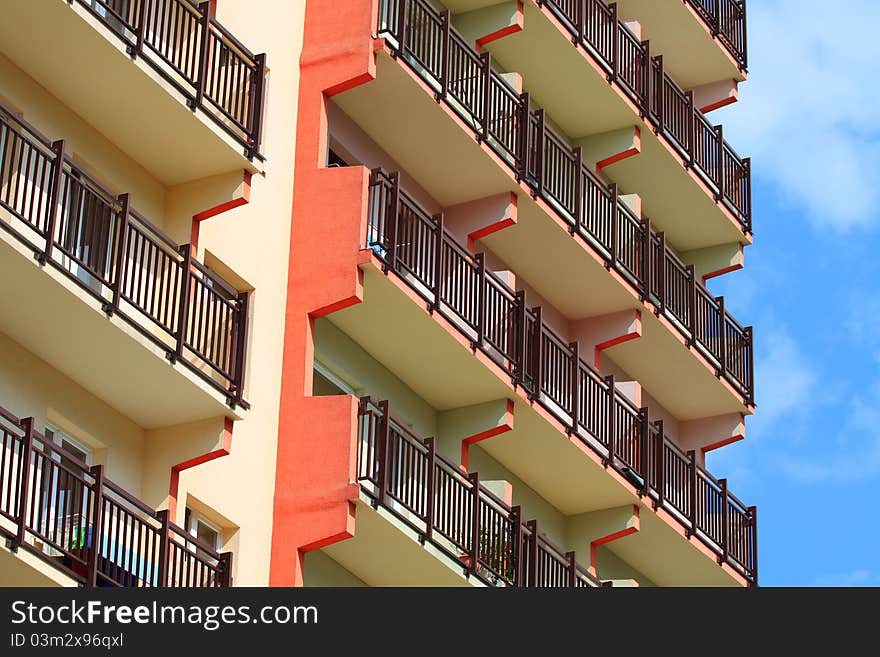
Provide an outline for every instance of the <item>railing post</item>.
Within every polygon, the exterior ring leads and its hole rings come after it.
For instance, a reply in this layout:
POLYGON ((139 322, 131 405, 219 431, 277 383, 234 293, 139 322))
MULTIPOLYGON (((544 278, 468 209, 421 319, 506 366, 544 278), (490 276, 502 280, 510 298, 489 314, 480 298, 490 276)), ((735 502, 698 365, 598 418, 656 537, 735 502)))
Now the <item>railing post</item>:
POLYGON ((391 218, 391 229, 389 237, 389 241, 387 259, 387 267, 393 271, 396 271, 397 263, 397 251, 400 210, 400 198, 401 194, 400 185, 400 172, 395 172, 390 175, 392 186, 391 206, 393 214, 391 218))
POLYGON ((643 482, 639 492, 640 497, 648 493, 650 485, 650 432, 649 407, 643 407, 639 409, 639 457, 638 462, 632 465, 639 468, 643 482))
POLYGON ((611 13, 612 35, 612 49, 611 58, 612 70, 608 80, 610 83, 617 80, 619 73, 619 65, 620 25, 618 19, 618 8, 617 3, 612 3, 607 6, 611 13))
POLYGON ((724 563, 728 560, 729 548, 729 500, 727 478, 722 478, 718 482, 721 489, 722 505, 722 525, 721 529, 722 531, 721 546, 722 552, 718 559, 719 563, 724 563))
POLYGON ((650 40, 646 40, 641 43, 644 61, 643 67, 644 75, 643 83, 644 95, 642 106, 641 118, 650 118, 652 109, 653 91, 653 67, 650 43, 650 40))
POLYGON ((757 543, 758 521, 758 514, 756 505, 748 508, 750 518, 751 530, 751 539, 748 548, 751 557, 752 573, 752 582, 753 586, 758 586, 758 556, 757 543))
POLYGON ((663 419, 654 422, 658 438, 658 448, 656 462, 656 468, 657 480, 653 483, 657 492, 657 500, 654 505, 655 510, 663 506, 665 494, 665 433, 663 419))
POLYGON ((687 160, 685 163, 686 170, 690 168, 694 165, 696 156, 696 125, 697 123, 694 96, 692 89, 686 92, 687 106, 687 123, 686 127, 687 133, 687 160))
POLYGON ((130 195, 126 193, 119 196, 117 200, 121 206, 117 228, 115 257, 113 269, 112 299, 110 303, 104 303, 103 308, 106 313, 111 316, 119 309, 121 291, 125 278, 127 269, 126 262, 126 256, 128 248, 129 219, 130 207, 130 195))
POLYGON ((238 322, 235 333, 236 341, 236 353, 234 376, 230 386, 232 394, 229 401, 230 405, 234 408, 234 404, 243 402, 247 354, 247 337, 249 325, 249 307, 250 293, 241 291, 238 296, 238 322))
POLYGON ((264 94, 266 67, 266 57, 265 52, 254 56, 255 69, 253 73, 254 79, 251 91, 251 97, 249 105, 250 117, 250 130, 246 155, 250 159, 257 155, 259 151, 262 137, 264 94))
POLYGON ((655 313, 658 316, 665 313, 666 306, 667 286, 667 270, 668 248, 667 246, 665 232, 661 232, 657 234, 659 245, 658 249, 660 258, 659 269, 659 279, 657 283, 658 293, 658 302, 655 313))
POLYGON ((480 544, 480 517, 479 474, 475 472, 467 474, 467 477, 472 486, 472 525, 471 529, 472 533, 472 542, 470 558, 470 562, 468 566, 468 571, 471 575, 476 572, 478 561, 481 555, 480 544))
POLYGON ((573 235, 584 223, 583 218, 583 150, 581 146, 574 147, 574 154, 576 159, 575 178, 575 197, 574 222, 569 226, 569 232, 573 235))
POLYGON ((712 5, 712 13, 713 23, 711 32, 712 32, 713 37, 717 37, 720 32, 720 0, 716 0, 712 5))
POLYGON ((515 293, 515 317, 514 338, 516 342, 514 353, 517 361, 514 365, 514 384, 524 386, 526 377, 527 364, 526 363, 526 347, 528 336, 528 326, 526 308, 525 290, 520 290, 515 293))
POLYGON ((694 346, 697 342, 697 328, 696 291, 696 279, 695 268, 692 264, 686 266, 687 280, 687 296, 689 316, 688 329, 690 333, 690 337, 688 341, 688 346, 694 346))
POLYGON ((744 183, 745 187, 745 206, 743 209, 745 216, 745 224, 746 232, 750 234, 752 233, 752 202, 751 169, 751 157, 743 158, 744 183))
POLYGON ((180 293, 178 312, 177 340, 174 354, 168 357, 174 364, 178 358, 183 358, 184 351, 186 343, 186 330, 188 325, 191 290, 190 281, 192 265, 192 244, 185 244, 180 247, 180 252, 184 260, 180 263, 181 271, 181 283, 179 287, 179 295, 180 293))
POLYGON ((134 46, 129 45, 126 50, 133 60, 143 53, 143 47, 145 36, 145 26, 146 20, 152 0, 141 0, 138 4, 138 12, 137 23, 135 27, 135 38, 136 42, 134 46))
POLYGON ((224 552, 219 554, 219 564, 221 572, 221 576, 217 586, 227 588, 232 585, 232 568, 233 552, 224 552))
POLYGON ((31 486, 33 445, 34 423, 34 417, 22 418, 20 425, 24 433, 22 439, 22 452, 20 464, 20 492, 16 535, 11 544, 11 549, 14 553, 25 541, 27 522, 28 497, 31 486))
POLYGON ((451 28, 450 11, 446 9, 441 12, 443 42, 441 56, 441 60, 440 91, 437 96, 438 102, 443 99, 447 99, 449 75, 450 48, 451 36, 451 28))
POLYGON ((577 0, 577 5, 576 12, 577 12, 575 24, 576 34, 572 39, 573 43, 577 45, 583 43, 585 36, 586 3, 586 0, 577 0))
POLYGON ((566 553, 566 558, 568 562, 567 566, 568 586, 570 588, 575 588, 577 583, 576 556, 576 551, 570 551, 566 553))
POLYGON ((97 584, 97 577, 101 548, 103 542, 102 537, 103 527, 103 498, 104 478, 103 465, 96 465, 91 467, 90 472, 94 479, 93 490, 93 523, 87 547, 88 551, 87 574, 86 586, 94 588, 97 584))
POLYGON ((719 328, 720 332, 719 339, 719 367, 717 373, 719 377, 724 376, 727 372, 727 362, 728 358, 727 341, 727 321, 725 307, 725 301, 723 296, 719 296, 715 300, 718 306, 719 312, 719 328))
POLYGON ((533 372, 534 378, 533 385, 533 389, 529 396, 532 401, 538 399, 542 391, 543 375, 543 356, 542 352, 543 342, 543 314, 542 309, 539 305, 531 310, 535 316, 535 331, 532 344, 531 355, 534 362, 533 372))
POLYGON ((57 219, 61 180, 63 173, 63 168, 65 153, 65 143, 62 139, 50 144, 55 156, 52 165, 52 179, 47 206, 46 241, 43 252, 35 256, 40 265, 45 265, 51 257, 54 246, 54 236, 57 219))
POLYGON ((524 587, 524 578, 522 556, 523 558, 523 532, 522 511, 521 506, 518 505, 511 508, 511 513, 513 525, 513 556, 514 562, 512 570, 514 574, 514 578, 513 587, 524 587))
POLYGON ((483 110, 482 123, 480 137, 482 141, 488 142, 490 135, 491 107, 491 82, 492 78, 491 73, 491 53, 488 51, 483 51, 480 55, 483 84, 483 110))
POLYGON ((754 361, 754 334, 753 327, 749 326, 744 328, 744 334, 747 338, 748 350, 746 361, 747 373, 746 371, 747 397, 747 401, 753 405, 755 401, 754 361))
POLYGON ((605 268, 611 269, 615 269, 617 265, 618 255, 619 227, 619 189, 617 183, 611 183, 610 187, 611 197, 611 213, 610 258, 605 268))
POLYGON ((535 169, 536 185, 532 196, 536 197, 543 196, 544 188, 545 141, 546 121, 544 109, 536 110, 537 126, 536 143, 535 154, 536 156, 535 169))
POLYGON ((427 449, 427 469, 425 519, 426 528, 424 533, 421 538, 422 543, 431 540, 433 534, 434 514, 435 480, 436 458, 436 442, 434 437, 428 437, 424 442, 427 449))
POLYGON ((641 244, 642 251, 640 260, 641 272, 640 280, 641 284, 641 289, 640 296, 642 301, 646 301, 650 298, 652 289, 653 267, 652 255, 653 249, 653 244, 651 224, 650 219, 646 217, 641 222, 642 237, 641 244))
POLYGON ((170 530, 169 511, 166 509, 157 512, 157 516, 161 524, 159 540, 159 549, 156 587, 168 587, 168 576, 170 544, 170 530))
POLYGON ((476 329, 477 333, 476 340, 471 342, 471 346, 473 350, 483 347, 486 330, 486 274, 485 253, 479 253, 474 256, 477 267, 478 281, 477 300, 477 325, 476 329))
POLYGON ((210 38, 210 2, 205 2, 199 3, 198 8, 200 16, 199 19, 200 39, 199 50, 199 63, 196 81, 195 96, 192 100, 188 102, 189 107, 194 111, 202 105, 207 81, 208 50, 208 46, 210 38))
POLYGON ((442 302, 442 294, 444 278, 445 276, 443 250, 445 235, 445 220, 444 213, 440 213, 433 216, 436 231, 435 248, 434 259, 435 257, 434 286, 434 302, 430 307, 430 311, 439 310, 442 302))
POLYGON ((401 56, 405 54, 405 47, 407 28, 407 17, 409 0, 398 0, 397 32, 398 48, 398 52, 401 56))
POLYGON ((659 55, 654 58, 656 65, 656 75, 654 88, 654 92, 656 100, 656 125, 655 134, 662 133, 665 129, 665 91, 664 64, 663 55, 659 55))
POLYGON ((724 158, 724 145, 723 126, 719 124, 715 128, 717 147, 717 180, 718 192, 715 200, 721 202, 725 197, 726 193, 724 158))
POLYGON ((608 376, 604 380, 608 396, 607 400, 606 415, 606 426, 608 434, 608 455, 603 461, 604 467, 613 466, 615 447, 616 428, 615 387, 615 377, 613 374, 608 376))
POLYGON ((520 131, 519 139, 520 147, 520 156, 518 164, 517 177, 517 182, 524 181, 528 178, 530 152, 530 131, 531 123, 530 96, 528 92, 520 94, 520 103, 519 107, 520 119, 518 123, 518 127, 520 131))
POLYGON ((572 366, 570 383, 571 391, 571 424, 569 428, 569 433, 577 435, 578 433, 580 412, 580 391, 579 387, 580 379, 580 370, 579 365, 580 361, 579 352, 579 342, 575 341, 568 344, 571 351, 572 366))
POLYGON ((690 488, 689 492, 690 502, 690 509, 689 520, 691 524, 691 528, 687 532, 688 537, 695 535, 697 530, 697 518, 698 480, 696 462, 696 454, 694 450, 687 451, 688 465, 688 479, 690 488))
POLYGON ((377 454, 378 468, 376 486, 377 484, 376 506, 383 505, 385 500, 387 485, 388 456, 389 452, 388 446, 390 435, 389 401, 385 400, 378 403, 381 414, 378 439, 377 454))
POLYGON ((533 588, 538 586, 538 522, 536 519, 528 522, 527 526, 531 533, 529 544, 529 550, 530 554, 529 563, 529 571, 527 576, 528 586, 533 588))

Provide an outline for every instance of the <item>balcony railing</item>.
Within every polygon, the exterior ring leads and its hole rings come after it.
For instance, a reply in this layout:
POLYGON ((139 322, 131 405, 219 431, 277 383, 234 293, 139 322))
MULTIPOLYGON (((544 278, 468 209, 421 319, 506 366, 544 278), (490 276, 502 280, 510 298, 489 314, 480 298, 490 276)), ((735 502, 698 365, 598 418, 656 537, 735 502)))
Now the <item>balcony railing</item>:
POLYGON ((745 70, 748 66, 747 49, 747 33, 746 0, 688 0, 706 24, 719 39, 738 63, 741 69, 745 70))
MULTIPOLYGON (((377 255, 386 271, 393 271, 429 304, 430 311, 439 313, 505 371, 537 401, 612 467, 629 479, 641 494, 652 498, 655 508, 664 507, 692 534, 752 582, 757 582, 756 507, 746 507, 727 490, 726 480, 717 480, 697 464, 694 451, 684 453, 664 434, 662 421, 650 422, 647 408, 637 408, 617 390, 613 376, 604 377, 580 357, 578 342, 567 343, 543 322, 541 307, 526 308, 524 293, 513 290, 485 265, 484 254, 472 255, 445 230, 442 214, 431 216, 400 189, 399 175, 387 175, 377 169, 372 176, 368 230, 364 244, 377 255)), ((743 350, 743 344, 730 342, 730 323, 724 323, 723 303, 697 298, 679 276, 684 269, 673 258, 659 259, 655 248, 652 266, 665 271, 665 309, 688 307, 689 317, 696 317, 707 342, 743 350)), ((662 237, 653 236, 653 245, 665 249, 662 237)), ((623 252, 630 250, 625 239, 617 241, 623 252)), ((734 352, 722 349, 728 364, 734 352)), ((736 357, 750 363, 751 354, 736 357)), ((685 280, 693 281, 692 267, 685 280)))
POLYGON ((242 293, 193 258, 191 245, 178 245, 131 206, 129 195, 115 196, 66 156, 64 141, 51 141, 0 104, 0 208, 12 215, 9 222, 0 214, 0 226, 32 250, 40 264, 51 264, 99 302, 108 315, 116 314, 165 351, 170 361, 182 363, 212 386, 225 394, 230 405, 248 406, 243 397, 247 331, 248 293, 242 293))
POLYGON ((492 586, 533 587, 598 587, 604 584, 577 562, 574 552, 564 552, 539 532, 536 519, 524 523, 520 506, 510 507, 481 484, 478 473, 467 474, 437 451, 434 439, 419 437, 394 418, 386 401, 378 402, 362 397, 359 408, 358 480, 375 507, 382 506, 417 533, 421 542, 430 542, 449 557, 459 562, 469 574, 492 586))
POLYGON ((136 587, 225 587, 231 584, 232 553, 219 553, 168 520, 168 511, 155 511, 106 478, 102 465, 89 466, 36 431, 33 418, 19 419, 0 406, 0 531, 14 550, 26 550, 85 586, 136 587))
POLYGON ((144 60, 183 95, 192 109, 201 109, 222 129, 244 146, 244 154, 250 159, 259 155, 261 137, 266 59, 264 54, 254 55, 210 15, 210 2, 197 3, 191 0, 77 0, 125 43, 129 54, 144 60))
MULTIPOLYGON (((667 245, 663 234, 653 232, 648 222, 639 221, 612 189, 610 197, 600 195, 588 200, 597 211, 587 213, 591 223, 580 227, 590 238, 589 243, 598 246, 609 267, 614 267, 641 296, 653 304, 658 315, 663 314, 687 340, 715 367, 716 375, 723 377, 741 394, 745 402, 751 404, 754 399, 753 370, 753 332, 751 327, 742 327, 726 309, 723 297, 713 297, 697 279, 693 266, 683 264, 667 245)), ((427 252, 437 241, 438 230, 442 230, 442 218, 432 217, 399 189, 399 176, 375 170, 372 177, 374 223, 370 229, 377 232, 368 239, 385 249, 393 267, 410 257, 419 265, 427 265, 427 261, 416 259, 423 255, 437 263, 437 256, 427 252), (404 235, 399 231, 415 231, 415 235, 404 235), (416 257, 415 250, 427 250, 416 257)), ((473 259, 472 276, 478 277, 480 264, 461 247, 450 247, 457 255, 456 262, 438 263, 445 268, 473 259)), ((427 270, 413 273, 432 289, 445 273, 427 270)), ((471 310, 472 328, 476 329, 477 316, 471 310)))
MULTIPOLYGON (((456 112, 532 189, 533 193, 552 200, 563 219, 577 229, 589 220, 589 197, 608 191, 608 187, 583 164, 580 147, 572 147, 546 124, 542 110, 531 110, 528 93, 518 94, 492 66, 490 52, 478 53, 450 24, 449 12, 435 10, 427 0, 380 0, 378 35, 393 38, 392 50, 456 112)), ((606 70, 609 81, 616 81, 684 160, 686 166, 693 169, 734 216, 745 233, 752 232, 750 159, 740 157, 724 139, 722 127, 712 125, 694 105, 692 92, 684 92, 664 71, 662 57, 651 57, 648 42, 640 42, 616 17, 616 11, 595 0, 586 3, 545 2, 606 70), (560 7, 585 7, 590 19, 568 18, 560 7)))

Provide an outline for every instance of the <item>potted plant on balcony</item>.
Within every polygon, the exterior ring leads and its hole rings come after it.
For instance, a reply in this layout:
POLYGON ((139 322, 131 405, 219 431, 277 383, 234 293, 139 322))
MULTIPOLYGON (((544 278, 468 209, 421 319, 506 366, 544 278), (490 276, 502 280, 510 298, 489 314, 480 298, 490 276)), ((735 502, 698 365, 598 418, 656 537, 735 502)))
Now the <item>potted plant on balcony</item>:
MULTIPOLYGON (((512 586, 514 582, 515 570, 512 537, 507 536, 502 539, 493 541, 489 531, 481 527, 479 540, 480 558, 475 569, 480 575, 487 579, 495 586, 512 586)), ((471 564, 471 557, 469 553, 464 552, 459 555, 459 559, 469 568, 471 564)))

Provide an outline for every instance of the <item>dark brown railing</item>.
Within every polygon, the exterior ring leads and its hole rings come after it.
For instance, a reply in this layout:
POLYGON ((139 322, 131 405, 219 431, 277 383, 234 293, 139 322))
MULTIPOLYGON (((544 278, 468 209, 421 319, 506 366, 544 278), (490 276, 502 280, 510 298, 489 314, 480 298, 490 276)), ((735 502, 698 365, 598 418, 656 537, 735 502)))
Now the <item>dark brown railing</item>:
POLYGON ((382 506, 417 533, 421 542, 430 542, 449 557, 459 562, 469 574, 492 586, 535 587, 600 587, 603 583, 576 561, 575 552, 564 552, 538 532, 537 521, 524 522, 520 506, 511 507, 480 484, 478 473, 466 473, 436 450, 435 439, 418 437, 392 416, 387 401, 376 402, 366 397, 360 400, 359 419, 358 480, 375 507, 382 506))
MULTIPOLYGON (((399 175, 374 171, 372 175, 368 229, 365 245, 377 255, 386 271, 394 271, 438 313, 454 324, 467 339, 510 375, 515 385, 521 386, 582 441, 603 457, 606 464, 622 473, 642 493, 673 514, 689 533, 697 535, 708 547, 752 582, 757 582, 756 507, 746 507, 727 491, 725 480, 716 480, 697 463, 694 452, 683 453, 663 432, 662 422, 650 422, 647 408, 637 408, 616 389, 614 376, 604 377, 580 357, 580 344, 563 340, 543 321, 541 307, 527 308, 524 293, 513 290, 486 266, 483 254, 472 255, 445 230, 442 213, 431 217, 400 188, 399 175)), ((689 313, 714 344, 732 344, 730 323, 720 332, 723 303, 692 294, 693 268, 684 279, 676 259, 653 259, 650 266, 664 270, 663 307, 689 313)), ((652 237, 654 246, 664 243, 661 235, 652 237)), ((732 353, 721 349, 727 359, 732 353)))
MULTIPOLYGON (((581 198, 609 188, 583 163, 580 148, 572 147, 549 127, 541 110, 532 111, 528 93, 518 94, 492 66, 490 52, 478 53, 450 24, 449 11, 438 12, 427 0, 380 0, 378 34, 391 38, 394 55, 401 57, 465 122, 509 164, 537 195, 549 194, 563 218, 576 227, 588 222, 589 212, 596 210, 583 203, 581 198)), ((651 57, 648 42, 640 42, 617 18, 615 5, 607 6, 599 0, 570 1, 546 0, 546 4, 606 71, 609 81, 617 82, 651 122, 714 193, 716 199, 732 213, 746 234, 752 231, 750 159, 740 157, 724 139, 721 126, 713 126, 694 105, 692 92, 684 92, 664 70, 662 57, 651 57)))
POLYGON ((0 226, 32 250, 40 264, 51 264, 100 302, 108 315, 116 314, 162 348, 172 362, 182 362, 205 381, 227 395, 229 405, 248 407, 243 398, 247 329, 248 293, 241 293, 193 258, 191 245, 179 245, 132 208, 128 194, 114 195, 65 155, 64 141, 51 141, 0 104, 0 207, 12 215, 12 222, 0 217, 0 226))
POLYGON ((19 419, 0 406, 0 531, 13 550, 24 549, 86 586, 141 587, 225 587, 231 584, 232 554, 217 552, 170 521, 167 511, 155 511, 106 478, 102 465, 89 466, 36 431, 33 418, 19 419))
POLYGON ((747 31, 746 0, 688 0, 689 4, 695 8, 698 14, 712 31, 713 35, 718 37, 743 70, 748 67, 747 48, 747 31))
POLYGON ((76 0, 124 41, 131 57, 141 57, 180 92, 192 109, 201 108, 225 131, 242 144, 247 158, 259 157, 262 125, 264 84, 266 69, 265 54, 254 55, 210 15, 210 3, 191 0, 76 0))

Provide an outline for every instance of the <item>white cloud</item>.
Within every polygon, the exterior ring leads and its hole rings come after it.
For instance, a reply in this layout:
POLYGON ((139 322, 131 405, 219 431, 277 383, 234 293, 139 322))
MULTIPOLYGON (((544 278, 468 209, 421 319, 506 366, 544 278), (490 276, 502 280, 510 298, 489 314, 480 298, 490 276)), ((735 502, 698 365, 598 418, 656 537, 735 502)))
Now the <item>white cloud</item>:
POLYGON ((859 569, 847 573, 818 576, 814 581, 814 586, 831 587, 877 586, 880 582, 880 576, 869 570, 863 569, 859 569))
POLYGON ((771 327, 768 320, 767 328, 760 337, 757 356, 755 377, 758 384, 758 413, 753 422, 765 432, 770 427, 780 424, 783 419, 790 425, 793 418, 802 417, 811 407, 811 400, 818 381, 818 376, 796 342, 783 327, 771 327))
POLYGON ((784 201, 802 209, 816 226, 843 230, 871 225, 877 219, 874 210, 880 197, 880 134, 877 129, 880 113, 875 84, 876 63, 880 58, 880 42, 870 31, 880 20, 880 4, 872 0, 849 0, 843 12, 839 3, 815 2, 805 3, 801 0, 766 0, 749 5, 750 79, 741 86, 741 102, 709 116, 716 122, 723 121, 729 140, 741 154, 753 156, 753 168, 762 179, 773 182, 784 201))

